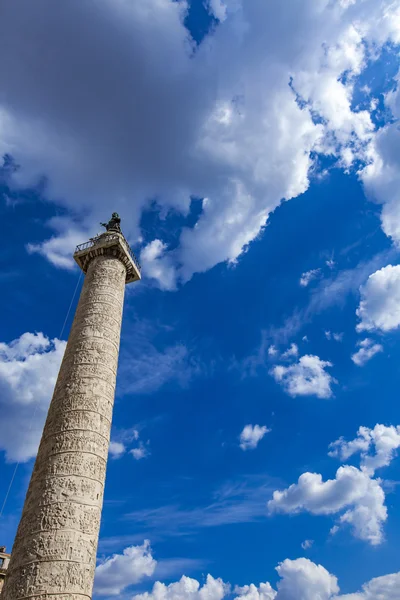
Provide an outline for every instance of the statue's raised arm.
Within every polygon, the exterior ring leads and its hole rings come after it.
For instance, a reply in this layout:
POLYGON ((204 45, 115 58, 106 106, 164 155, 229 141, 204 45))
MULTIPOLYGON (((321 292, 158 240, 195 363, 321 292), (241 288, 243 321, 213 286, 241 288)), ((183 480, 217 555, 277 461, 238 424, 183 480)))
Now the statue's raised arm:
POLYGON ((121 226, 120 228, 121 219, 118 213, 114 212, 109 222, 107 223, 100 223, 101 226, 106 228, 106 232, 112 231, 121 233, 121 226))

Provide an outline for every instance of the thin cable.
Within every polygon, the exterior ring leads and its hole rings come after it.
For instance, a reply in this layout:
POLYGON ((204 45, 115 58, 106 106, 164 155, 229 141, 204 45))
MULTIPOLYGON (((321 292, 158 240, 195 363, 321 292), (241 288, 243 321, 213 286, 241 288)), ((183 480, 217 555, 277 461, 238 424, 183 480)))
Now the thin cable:
POLYGON ((2 517, 5 506, 13 484, 18 468, 20 463, 18 462, 15 467, 9 486, 5 497, 3 503, 0 513, 0 518, 2 517))
MULTIPOLYGON (((0 518, 1 520, 9 495, 17 472, 20 465, 20 460, 16 465, 7 490, 0 512, 0 518)), ((68 318, 70 314, 71 310, 82 276, 83 271, 81 271, 74 293, 72 297, 70 305, 60 333, 59 338, 61 340, 63 335, 68 318)), ((36 401, 34 408, 32 416, 28 430, 28 435, 31 431, 36 414, 38 406, 36 401)))
MULTIPOLYGON (((8 488, 0 513, 0 519, 2 518, 3 512, 7 502, 16 474, 19 467, 21 463, 18 461, 16 465, 8 488)), ((30 422, 28 430, 28 435, 31 432, 36 415, 38 407, 38 406, 37 402, 36 402, 30 422)))
POLYGON ((65 320, 60 333, 59 339, 61 340, 63 335, 66 324, 69 317, 70 312, 79 286, 82 276, 83 272, 81 269, 79 278, 73 295, 71 301, 65 320))

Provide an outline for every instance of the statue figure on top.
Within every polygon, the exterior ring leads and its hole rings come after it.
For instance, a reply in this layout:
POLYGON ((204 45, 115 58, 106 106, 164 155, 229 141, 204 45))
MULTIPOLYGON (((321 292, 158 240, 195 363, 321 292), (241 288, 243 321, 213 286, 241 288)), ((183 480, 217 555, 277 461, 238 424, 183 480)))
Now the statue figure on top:
POLYGON ((101 226, 105 228, 107 232, 116 232, 121 233, 121 226, 120 228, 121 219, 118 213, 114 212, 109 222, 107 223, 100 223, 101 226))

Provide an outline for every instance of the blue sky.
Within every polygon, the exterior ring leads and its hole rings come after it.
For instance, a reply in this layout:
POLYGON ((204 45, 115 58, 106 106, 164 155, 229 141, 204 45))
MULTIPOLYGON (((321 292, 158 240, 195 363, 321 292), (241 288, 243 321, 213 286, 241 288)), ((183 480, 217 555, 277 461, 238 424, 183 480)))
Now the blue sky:
POLYGON ((0 151, 5 161, 0 173, 0 215, 2 222, 0 376, 0 504, 16 474, 0 522, 0 542, 11 548, 42 427, 83 279, 70 260, 75 246, 97 232, 114 209, 120 211, 123 228, 143 266, 143 280, 127 288, 116 399, 94 598, 221 600, 226 597, 260 600, 369 600, 398 598, 400 525, 399 468, 400 427, 397 406, 400 310, 400 216, 398 55, 400 2, 360 0, 267 2, 248 0, 174 2, 167 0, 71 2, 58 14, 46 0, 20 11, 18 1, 7 1, 0 29, 0 151))

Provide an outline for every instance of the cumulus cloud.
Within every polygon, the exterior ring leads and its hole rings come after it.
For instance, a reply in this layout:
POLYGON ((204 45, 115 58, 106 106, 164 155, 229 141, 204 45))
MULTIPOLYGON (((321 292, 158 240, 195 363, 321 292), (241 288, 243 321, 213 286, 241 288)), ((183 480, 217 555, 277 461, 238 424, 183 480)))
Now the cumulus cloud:
POLYGON ((357 433, 357 437, 353 440, 346 442, 343 436, 331 444, 329 455, 344 461, 356 454, 360 453, 361 457, 361 469, 372 476, 376 470, 389 465, 396 455, 396 451, 400 446, 400 426, 387 426, 380 424, 376 424, 374 428, 360 427, 357 433))
MULTIPOLYGON (((285 559, 276 569, 281 579, 277 585, 277 591, 273 589, 269 582, 259 584, 258 586, 254 584, 246 585, 241 587, 237 586, 234 590, 235 600, 330 600, 339 590, 336 577, 328 572, 322 565, 318 565, 305 558, 294 560, 285 559)), ((206 581, 203 586, 196 580, 184 576, 180 581, 168 585, 158 582, 154 585, 152 592, 134 596, 134 600, 221 600, 230 594, 230 586, 221 580, 208 575, 206 581)))
POLYGON ((342 466, 337 470, 336 477, 331 480, 323 481, 322 475, 315 473, 303 473, 297 483, 282 491, 274 491, 272 499, 267 503, 270 514, 276 513, 297 514, 301 512, 308 512, 315 515, 331 515, 341 513, 338 521, 340 525, 347 524, 351 525, 354 536, 373 545, 379 545, 383 539, 383 524, 387 518, 387 510, 384 504, 385 495, 379 481, 370 478, 366 472, 351 466, 342 466))
POLYGON ((64 352, 66 343, 57 339, 51 340, 41 333, 30 333, 26 332, 17 339, 9 343, 0 343, 0 449, 5 450, 7 460, 25 462, 36 455, 47 412, 64 352))
MULTIPOLYGON (((3 58, 0 69, 0 154, 11 153, 20 165, 9 185, 24 186, 46 176, 46 194, 68 210, 86 236, 95 233, 93 224, 105 219, 111 205, 124 217, 124 230, 130 238, 139 237, 140 214, 155 200, 164 216, 171 210, 187 216, 192 197, 205 199, 195 227, 183 226, 172 249, 158 232, 146 247, 147 272, 165 289, 174 289, 178 283, 223 261, 235 262, 267 224, 268 217, 283 199, 289 200, 306 191, 316 152, 336 156, 347 170, 356 159, 371 158, 370 144, 375 144, 374 156, 382 156, 368 111, 352 110, 354 82, 368 62, 370 46, 377 50, 387 43, 399 41, 396 2, 370 0, 316 4, 313 0, 306 0, 300 8, 295 1, 209 0, 208 7, 219 23, 197 48, 184 25, 188 7, 184 0, 139 0, 133 3, 107 1, 95 5, 92 0, 71 0, 60 7, 51 0, 38 0, 35 5, 19 0, 4 0, 0 28, 0 52, 3 58)), ((63 233, 56 232, 56 239, 29 246, 60 266, 70 266, 65 248, 71 244, 75 227, 70 223, 63 233)), ((363 175, 366 187, 380 169, 376 159, 371 170, 363 175)), ((400 171, 394 166, 389 173, 400 171)))
POLYGON ((362 587, 362 591, 354 594, 349 594, 338 596, 336 600, 400 600, 400 572, 379 577, 373 579, 362 587))
POLYGON ((395 266, 389 265, 381 269, 370 275, 365 285, 360 288, 361 298, 359 306, 356 312, 360 322, 357 326, 357 331, 368 331, 379 330, 383 332, 387 332, 399 327, 400 323, 400 265, 395 266))
POLYGON ((109 447, 109 453, 113 459, 117 459, 122 457, 125 453, 126 452, 126 448, 124 444, 120 442, 111 441, 109 447))
POLYGON ((43 256, 57 267, 64 268, 70 270, 74 268, 76 264, 72 256, 77 245, 87 240, 87 231, 83 230, 72 221, 66 218, 54 217, 48 221, 48 226, 58 233, 49 239, 39 243, 28 243, 26 247, 29 254, 37 253, 43 256))
POLYGON ((302 274, 299 282, 301 287, 307 287, 311 282, 319 277, 321 273, 321 269, 313 269, 302 274))
POLYGON ((374 356, 378 353, 382 352, 383 348, 381 344, 374 343, 372 339, 366 338, 358 343, 359 350, 352 355, 351 358, 354 363, 359 366, 363 366, 374 356))
MULTIPOLYGON (((372 199, 382 204, 381 221, 384 232, 391 237, 398 247, 400 240, 400 161, 399 157, 400 143, 398 132, 398 120, 400 116, 400 103, 399 72, 397 78, 397 85, 395 90, 385 95, 385 107, 392 115, 393 119, 388 119, 388 123, 377 132, 369 149, 369 164, 361 171, 361 176, 367 195, 372 199)), ((399 8, 396 4, 396 14, 398 19, 399 8)))
POLYGON ((141 581, 154 573, 157 563, 151 553, 150 543, 147 539, 141 546, 132 546, 125 549, 122 554, 116 554, 106 559, 96 567, 94 589, 94 593, 103 596, 118 596, 128 587, 141 581))
POLYGON ((114 432, 114 439, 110 442, 109 453, 113 459, 118 459, 128 452, 136 460, 140 460, 149 456, 150 456, 150 452, 149 448, 150 440, 147 440, 145 444, 140 438, 140 434, 137 428, 126 429, 118 430, 114 432), (134 442, 135 447, 131 447, 134 442))
POLYGON ((278 584, 278 593, 275 600, 328 600, 334 594, 339 592, 339 588, 337 584, 337 578, 329 573, 322 565, 318 565, 305 558, 300 558, 296 560, 285 559, 277 568, 277 572, 282 579, 278 584))
MULTIPOLYGON (((268 582, 257 585, 252 584, 234 587, 234 600, 378 600, 400 600, 399 586, 400 582, 400 573, 391 574, 376 578, 364 584, 360 592, 341 596, 337 578, 321 565, 314 563, 306 558, 299 558, 295 560, 286 559, 275 568, 280 578, 276 590, 268 582)), ((166 585, 160 582, 155 583, 152 591, 133 596, 133 600, 221 600, 225 597, 231 597, 231 586, 220 579, 215 579, 209 574, 205 582, 202 586, 199 581, 183 576, 180 581, 166 585)))
POLYGON ((320 398, 328 398, 332 396, 332 392, 331 385, 336 381, 325 369, 333 366, 330 362, 321 360, 318 356, 310 355, 305 355, 299 359, 299 361, 289 366, 278 365, 273 368, 271 373, 277 382, 280 383, 288 394, 294 397, 299 396, 314 395, 320 398))
POLYGON ((210 12, 214 17, 220 21, 224 21, 226 19, 227 13, 227 7, 225 3, 221 0, 208 0, 207 4, 210 12))
POLYGON ((255 449, 261 440, 267 433, 272 431, 265 426, 260 426, 256 424, 255 426, 250 425, 246 425, 241 433, 239 438, 240 442, 240 448, 245 451, 251 449, 255 449))
POLYGON ((286 358, 297 357, 299 353, 298 346, 294 343, 292 343, 290 347, 282 354, 282 358, 286 358))
POLYGON ((166 585, 160 582, 155 583, 152 591, 140 594, 134 596, 132 600, 222 600, 229 591, 229 587, 220 579, 215 579, 210 575, 208 575, 205 583, 202 586, 197 580, 184 576, 177 582, 166 585))
POLYGON ((167 254, 167 245, 157 238, 143 248, 140 254, 140 259, 141 265, 147 277, 157 280, 161 289, 168 290, 172 290, 176 289, 176 270, 171 256, 167 254))
POLYGON ((150 455, 150 451, 149 451, 147 446, 140 442, 139 446, 130 450, 130 455, 131 453, 135 460, 140 460, 145 458, 149 456, 150 455))
POLYGON ((301 543, 301 547, 305 550, 311 548, 314 542, 313 540, 308 540, 308 539, 301 543))
POLYGON ((273 589, 269 583, 261 583, 258 587, 253 584, 235 588, 235 593, 238 594, 235 598, 235 600, 273 600, 277 597, 277 592, 273 589))

